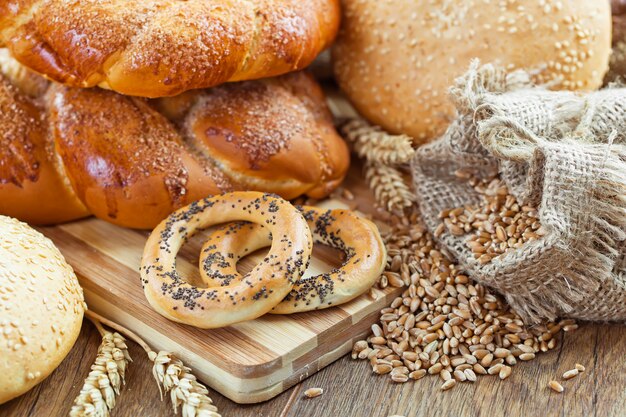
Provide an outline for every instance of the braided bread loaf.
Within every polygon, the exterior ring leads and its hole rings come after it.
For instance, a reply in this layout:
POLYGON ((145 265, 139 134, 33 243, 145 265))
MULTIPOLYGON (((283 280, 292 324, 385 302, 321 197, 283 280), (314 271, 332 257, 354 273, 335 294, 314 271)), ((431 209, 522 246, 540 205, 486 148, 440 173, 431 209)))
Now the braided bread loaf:
POLYGON ((295 73, 271 79, 228 84, 210 89, 190 92, 178 97, 155 100, 123 96, 113 92, 99 89, 76 89, 50 83, 24 69, 0 49, 0 213, 36 224, 50 224, 72 220, 91 214, 116 224, 136 228, 151 228, 173 211, 202 197, 233 190, 256 190, 277 193, 288 200, 304 193, 317 199, 327 195, 341 182, 348 168, 349 156, 347 146, 335 131, 320 88, 311 77, 303 73, 295 73))
POLYGON ((7 46, 18 60, 31 69, 56 81, 75 87, 101 86, 124 94, 151 97, 171 96, 190 89, 211 87, 225 82, 271 77, 304 68, 334 39, 339 25, 339 0, 122 0, 16 0, 0 2, 0 46, 7 46))

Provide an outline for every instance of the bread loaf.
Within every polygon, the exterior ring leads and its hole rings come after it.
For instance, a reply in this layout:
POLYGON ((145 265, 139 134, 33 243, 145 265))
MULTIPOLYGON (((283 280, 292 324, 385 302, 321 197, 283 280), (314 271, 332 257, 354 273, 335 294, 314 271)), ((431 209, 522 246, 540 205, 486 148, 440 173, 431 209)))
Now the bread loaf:
POLYGON ((289 200, 303 194, 318 198, 327 195, 341 182, 348 168, 349 156, 347 146, 335 131, 320 88, 311 77, 303 73, 294 73, 276 78, 228 84, 211 89, 190 92, 179 98, 168 98, 155 101, 125 96, 99 89, 74 89, 55 84, 34 87, 31 73, 11 69, 6 57, 0 77, 0 212, 36 224, 51 224, 72 220, 92 214, 119 225, 137 228, 152 228, 174 210, 206 196, 232 190, 255 190, 276 193, 289 200))
POLYGON ((151 97, 170 96, 190 89, 211 87, 227 81, 249 80, 279 75, 304 68, 334 39, 339 25, 339 0, 156 0, 152 1, 134 0, 19 0, 15 1, 0 1, 0 46, 5 45, 21 63, 53 80, 75 87, 101 86, 128 95, 151 97))
POLYGON ((342 28, 333 52, 335 74, 341 88, 363 116, 393 133, 406 133, 422 143, 442 133, 455 113, 447 92, 453 80, 467 70, 472 59, 478 58, 483 63, 491 62, 510 69, 527 69, 534 74, 535 81, 553 84, 553 88, 590 90, 598 88, 608 67, 611 32, 611 14, 608 0, 589 1, 531 0, 490 1, 464 0, 436 1, 388 0, 344 0, 342 28))
POLYGON ((27 225, 11 218, 0 215, 0 324, 0 404, 24 393, 47 377, 63 360, 74 344, 80 331, 85 307, 82 290, 73 271, 51 241, 27 225))

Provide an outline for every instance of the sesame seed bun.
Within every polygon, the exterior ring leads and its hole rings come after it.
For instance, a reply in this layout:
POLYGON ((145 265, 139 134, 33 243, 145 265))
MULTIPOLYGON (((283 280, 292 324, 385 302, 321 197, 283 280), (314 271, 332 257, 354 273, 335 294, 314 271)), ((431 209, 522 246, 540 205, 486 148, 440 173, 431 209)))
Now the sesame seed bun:
POLYGON ((496 63, 510 70, 523 68, 532 72, 539 83, 551 82, 558 89, 592 90, 600 87, 607 69, 611 47, 611 14, 609 1, 585 1, 529 0, 525 1, 467 0, 429 2, 406 0, 344 0, 342 29, 333 52, 335 76, 341 88, 361 114, 392 133, 405 133, 424 143, 444 132, 454 112, 446 91, 453 81, 467 70, 472 59, 477 58, 483 63, 496 63))
POLYGON ((0 216, 0 304, 0 388, 0 404, 24 393, 47 377, 62 361, 75 343, 80 330, 85 306, 82 290, 73 271, 50 240, 24 223, 8 217, 0 216))

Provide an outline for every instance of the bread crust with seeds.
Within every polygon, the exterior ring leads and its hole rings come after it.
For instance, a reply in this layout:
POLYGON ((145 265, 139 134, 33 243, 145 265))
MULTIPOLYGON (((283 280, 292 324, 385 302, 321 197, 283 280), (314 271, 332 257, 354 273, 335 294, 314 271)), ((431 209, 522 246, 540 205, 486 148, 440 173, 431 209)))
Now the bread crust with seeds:
MULTIPOLYGON (((375 224, 351 211, 341 209, 327 210, 310 206, 298 207, 303 214, 313 235, 314 242, 327 245, 344 252, 346 257, 341 266, 323 274, 302 278, 295 283, 289 294, 270 312, 276 314, 289 314, 327 308, 348 302, 371 288, 381 275, 386 265, 387 256, 384 244, 375 224)), ((262 224, 233 223, 224 226, 211 234, 202 247, 199 263, 202 280, 209 286, 227 285, 242 279, 236 268, 238 261, 245 256, 271 244, 272 238, 268 230, 262 224)))
POLYGON ((73 346, 80 332, 85 306, 82 289, 72 269, 51 241, 35 230, 15 219, 0 215, 0 310, 0 405, 24 393, 42 381, 61 363, 73 346))
POLYGON ((119 225, 136 228, 152 228, 174 210, 206 196, 234 190, 255 190, 276 193, 288 199, 304 194, 317 198, 327 196, 343 180, 349 165, 348 147, 336 132, 321 89, 309 75, 298 72, 271 79, 233 83, 205 90, 189 92, 179 97, 151 100, 126 96, 100 89, 75 89, 48 82, 27 71, 0 50, 0 198, 0 212, 34 224, 53 224, 84 217, 90 214, 119 225))
POLYGON ((406 133, 422 143, 433 139, 443 132, 454 116, 454 108, 448 96, 448 89, 468 68, 471 60, 478 58, 483 64, 492 63, 511 69, 524 69, 534 74, 537 82, 552 83, 557 89, 590 90, 599 88, 607 70, 611 48, 611 15, 609 1, 563 0, 535 0, 487 1, 465 0, 436 1, 390 0, 344 0, 342 27, 333 51, 335 76, 341 88, 360 113, 372 122, 393 133, 406 133))
POLYGON ((127 95, 150 97, 172 96, 190 89, 211 87, 228 81, 239 81, 275 76, 304 68, 334 40, 339 24, 339 0, 153 0, 85 0, 69 2, 64 0, 19 0, 0 2, 0 46, 5 45, 24 65, 53 80, 75 87, 99 86, 127 95))
POLYGON ((301 212, 286 201, 276 196, 255 192, 233 192, 200 200, 171 214, 153 230, 145 246, 140 269, 144 292, 149 302, 156 311, 171 320, 202 328, 216 328, 259 317, 269 311, 288 295, 294 284, 301 277, 308 266, 312 248, 311 233, 301 212), (241 220, 263 224, 274 238, 269 252, 265 258, 240 280, 214 286, 198 287, 191 284, 176 271, 176 255, 182 245, 198 231, 214 225, 241 220))

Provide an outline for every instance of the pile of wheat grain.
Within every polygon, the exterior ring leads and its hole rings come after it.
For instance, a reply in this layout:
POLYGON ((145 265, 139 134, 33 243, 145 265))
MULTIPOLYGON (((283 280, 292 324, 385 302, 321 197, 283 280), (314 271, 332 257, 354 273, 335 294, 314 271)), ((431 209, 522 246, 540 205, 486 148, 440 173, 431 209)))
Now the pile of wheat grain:
POLYGON ((526 243, 539 238, 545 234, 539 220, 537 210, 533 207, 518 204, 514 196, 510 195, 508 188, 500 178, 496 177, 481 180, 473 176, 468 172, 457 172, 457 176, 470 182, 483 201, 479 206, 470 206, 453 208, 442 211, 438 216, 443 220, 435 232, 435 237, 447 230, 454 235, 459 236, 469 234, 467 245, 481 264, 486 264, 496 257, 511 249, 521 248, 526 243))
POLYGON ((527 327, 519 316, 499 297, 480 284, 473 283, 445 254, 438 250, 432 238, 420 224, 418 214, 414 212, 404 217, 390 216, 391 230, 384 235, 388 251, 388 265, 380 283, 381 288, 389 284, 396 287, 406 286, 404 292, 392 302, 390 306, 381 310, 380 321, 372 326, 371 336, 354 344, 352 357, 369 361, 375 374, 389 374, 392 380, 400 383, 421 378, 428 374, 437 375, 442 379, 442 390, 450 389, 460 382, 472 382, 482 375, 495 375, 506 380, 516 362, 532 360, 537 352, 544 352, 557 347, 556 335, 562 330, 567 331, 574 330, 577 326, 572 320, 527 327))
MULTIPOLYGON (((360 119, 341 124, 341 131, 359 156, 365 159, 366 179, 379 207, 402 215, 385 214, 384 221, 392 227, 384 236, 388 252, 388 262, 386 270, 378 283, 379 287, 406 287, 402 294, 381 311, 379 323, 372 325, 372 333, 367 339, 355 342, 351 357, 370 361, 374 373, 390 375, 392 380, 401 383, 429 375, 438 375, 443 381, 441 388, 446 391, 460 382, 472 382, 482 375, 496 375, 503 380, 509 377, 515 364, 534 359, 535 354, 556 348, 558 332, 575 330, 577 326, 572 319, 530 327, 497 295, 481 285, 474 282, 438 249, 433 238, 421 224, 419 213, 413 207, 413 193, 402 174, 401 168, 408 163, 414 154, 410 138, 400 135, 390 135, 360 119)), ((478 260, 484 264, 509 250, 518 248, 543 235, 536 208, 519 205, 499 177, 481 180, 467 172, 457 172, 459 178, 468 181, 484 199, 480 206, 452 208, 441 213, 442 223, 433 234, 437 237, 446 231, 458 236, 469 235, 467 243, 478 260)))

